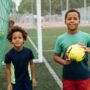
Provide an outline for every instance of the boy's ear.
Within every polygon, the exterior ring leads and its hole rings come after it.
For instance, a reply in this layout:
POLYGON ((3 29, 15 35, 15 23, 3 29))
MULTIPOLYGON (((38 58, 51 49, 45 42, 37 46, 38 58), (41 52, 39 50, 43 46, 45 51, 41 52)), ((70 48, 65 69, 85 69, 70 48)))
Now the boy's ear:
POLYGON ((26 40, 23 40, 23 44, 24 44, 26 40))

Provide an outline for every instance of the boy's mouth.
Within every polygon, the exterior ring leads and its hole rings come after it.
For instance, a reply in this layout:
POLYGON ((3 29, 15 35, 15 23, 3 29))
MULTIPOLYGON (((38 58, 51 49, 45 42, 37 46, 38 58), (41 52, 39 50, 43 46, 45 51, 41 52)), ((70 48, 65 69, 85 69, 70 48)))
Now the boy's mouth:
POLYGON ((75 26, 75 24, 68 24, 71 26, 75 26))

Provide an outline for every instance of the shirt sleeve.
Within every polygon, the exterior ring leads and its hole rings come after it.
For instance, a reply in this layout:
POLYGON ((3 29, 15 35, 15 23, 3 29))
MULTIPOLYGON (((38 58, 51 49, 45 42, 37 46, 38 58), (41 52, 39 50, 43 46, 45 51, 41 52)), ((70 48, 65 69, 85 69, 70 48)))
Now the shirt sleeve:
POLYGON ((88 34, 88 40, 87 47, 90 47, 90 34, 88 34))
POLYGON ((6 54, 5 57, 5 61, 3 61, 7 64, 10 64, 11 62, 11 60, 9 54, 6 54))
POLYGON ((61 54, 61 45, 60 40, 61 39, 57 38, 56 43, 54 49, 54 53, 56 53, 61 54))
POLYGON ((30 50, 30 53, 29 57, 30 55, 29 60, 33 60, 34 59, 34 55, 32 51, 33 50, 30 50))

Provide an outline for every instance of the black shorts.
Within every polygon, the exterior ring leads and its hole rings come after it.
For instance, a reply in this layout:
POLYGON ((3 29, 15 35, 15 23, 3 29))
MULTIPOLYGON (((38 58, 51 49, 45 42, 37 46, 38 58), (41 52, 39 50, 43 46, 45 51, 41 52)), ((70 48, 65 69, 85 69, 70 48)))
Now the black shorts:
POLYGON ((31 81, 27 81, 23 83, 20 83, 12 84, 13 88, 13 90, 32 90, 32 81, 30 80, 31 81))

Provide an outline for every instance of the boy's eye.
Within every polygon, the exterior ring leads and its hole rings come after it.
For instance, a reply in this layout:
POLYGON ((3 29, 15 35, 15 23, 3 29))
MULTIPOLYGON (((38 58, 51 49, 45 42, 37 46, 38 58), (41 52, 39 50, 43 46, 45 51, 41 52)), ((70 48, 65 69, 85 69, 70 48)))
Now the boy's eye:
POLYGON ((75 16, 74 20, 78 20, 75 16))
POLYGON ((16 37, 11 38, 14 39, 16 39, 16 37))
POLYGON ((78 19, 75 17, 73 18, 69 18, 66 20, 73 20, 71 19, 76 20, 78 19))
POLYGON ((13 39, 21 39, 23 37, 13 37, 13 39))
POLYGON ((20 39, 23 37, 18 37, 20 39))
POLYGON ((71 20, 73 18, 68 18, 68 20, 71 20))

